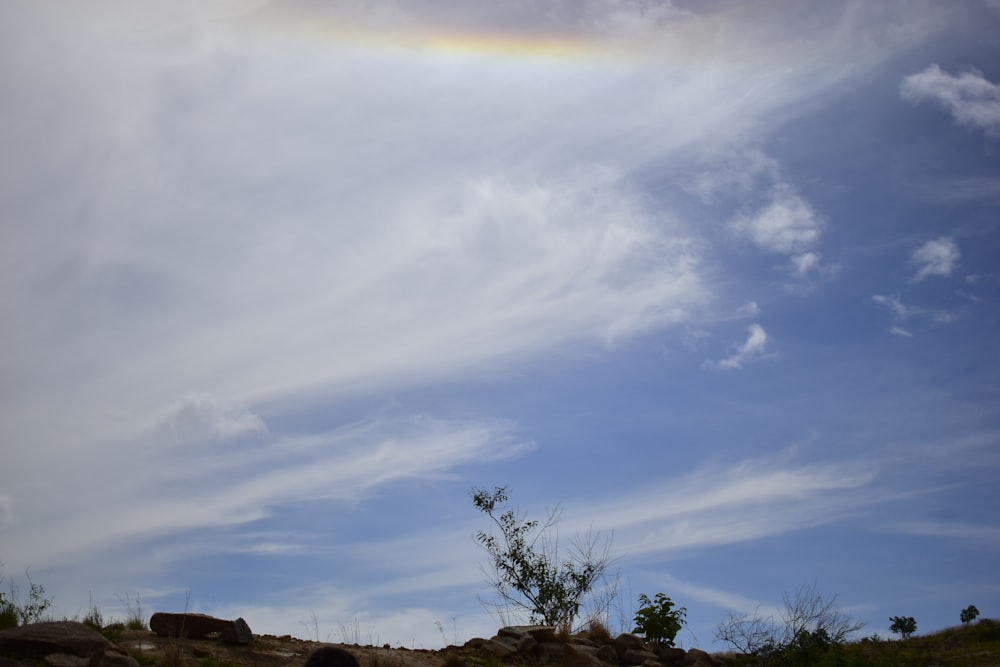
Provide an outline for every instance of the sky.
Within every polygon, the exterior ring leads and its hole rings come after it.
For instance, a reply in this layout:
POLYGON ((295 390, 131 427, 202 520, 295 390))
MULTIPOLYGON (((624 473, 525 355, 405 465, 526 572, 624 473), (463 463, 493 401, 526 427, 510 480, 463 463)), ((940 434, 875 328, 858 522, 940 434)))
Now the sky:
POLYGON ((974 603, 985 617, 1000 618, 1000 136, 1000 2, 984 0, 933 1, 381 0, 0 0, 0 558, 3 589, 43 584, 57 615, 187 610, 246 620, 254 632, 428 649, 496 633, 484 553, 473 538, 490 523, 471 503, 472 490, 506 487, 512 507, 529 519, 561 511, 557 532, 565 554, 574 536, 590 534, 607 543, 618 585, 607 620, 612 631, 629 630, 639 594, 665 593, 688 611, 679 645, 716 650, 715 625, 732 613, 773 613, 786 593, 808 584, 885 638, 891 615, 914 616, 920 633, 959 624, 959 610, 974 603))

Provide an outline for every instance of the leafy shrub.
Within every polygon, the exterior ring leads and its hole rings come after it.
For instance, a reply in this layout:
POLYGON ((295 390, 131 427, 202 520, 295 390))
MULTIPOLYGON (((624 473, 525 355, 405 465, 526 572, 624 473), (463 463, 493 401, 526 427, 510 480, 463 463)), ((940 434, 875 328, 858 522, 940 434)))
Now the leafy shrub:
POLYGON ((686 608, 682 607, 676 608, 671 598, 662 593, 657 593, 652 601, 644 593, 639 596, 640 607, 636 613, 635 620, 636 626, 633 632, 644 636, 646 640, 660 646, 673 647, 676 636, 686 621, 686 608))

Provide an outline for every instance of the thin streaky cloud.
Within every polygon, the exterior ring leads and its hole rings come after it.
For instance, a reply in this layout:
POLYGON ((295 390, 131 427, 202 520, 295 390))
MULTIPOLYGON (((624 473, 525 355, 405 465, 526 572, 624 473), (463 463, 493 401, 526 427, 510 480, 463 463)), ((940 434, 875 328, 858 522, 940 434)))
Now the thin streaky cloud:
POLYGON ((918 309, 908 306, 902 302, 899 296, 873 295, 871 301, 884 307, 890 311, 895 319, 900 320, 905 320, 920 312, 918 309))

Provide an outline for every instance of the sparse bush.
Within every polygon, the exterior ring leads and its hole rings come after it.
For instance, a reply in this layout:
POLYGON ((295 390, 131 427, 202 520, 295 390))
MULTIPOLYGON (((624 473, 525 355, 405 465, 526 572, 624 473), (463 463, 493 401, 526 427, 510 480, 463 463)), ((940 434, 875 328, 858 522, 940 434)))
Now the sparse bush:
POLYGON ((28 600, 22 604, 20 600, 20 592, 15 583, 11 581, 9 597, 0 592, 0 629, 32 624, 45 620, 45 613, 51 605, 52 599, 45 597, 44 587, 33 582, 27 569, 25 575, 29 585, 28 600))
POLYGON ((476 508, 489 516, 500 532, 499 536, 483 531, 476 532, 476 540, 490 556, 492 570, 486 573, 490 583, 499 595, 501 601, 493 606, 501 612, 511 609, 528 613, 530 622, 538 622, 568 630, 579 613, 584 599, 605 575, 609 562, 610 542, 599 544, 599 538, 591 534, 574 540, 569 558, 560 562, 558 535, 551 535, 559 517, 558 507, 549 514, 545 522, 526 521, 511 510, 496 515, 498 506, 508 500, 505 487, 496 487, 493 492, 474 490, 473 501, 476 508))
POLYGON ((771 616, 761 617, 757 611, 752 615, 736 615, 731 613, 726 620, 718 624, 715 638, 745 655, 759 656, 772 661, 782 660, 787 664, 807 664, 818 659, 818 654, 826 652, 830 647, 843 645, 852 635, 867 624, 843 613, 836 606, 836 596, 827 600, 812 586, 802 586, 792 595, 786 593, 779 623, 771 616))
POLYGON ((962 610, 960 615, 961 623, 966 624, 976 619, 979 615, 979 611, 974 605, 970 605, 970 606, 962 610))
POLYGON ((915 619, 912 617, 908 617, 894 616, 889 619, 891 622, 890 631, 897 634, 900 634, 903 639, 905 639, 912 635, 916 630, 917 625, 915 619))
POLYGON ((96 630, 101 631, 104 627, 104 620, 103 615, 99 608, 92 605, 88 612, 81 622, 96 630))
POLYGON ((586 633, 588 638, 592 641, 602 644, 610 643, 613 638, 608 628, 600 619, 592 618, 587 622, 586 633))
POLYGON ((720 622, 717 626, 715 636, 716 640, 723 642, 739 653, 745 655, 758 655, 775 646, 778 641, 779 631, 772 617, 763 617, 756 611, 752 614, 744 614, 740 615, 730 612, 725 620, 720 622))
POLYGON ((0 630, 16 627, 18 623, 18 618, 16 610, 12 604, 0 592, 0 630))
POLYGON ((662 593, 657 593, 652 601, 644 593, 639 596, 640 607, 636 613, 635 620, 636 627, 633 632, 644 636, 646 640, 659 646, 674 647, 674 641, 677 634, 685 623, 686 608, 682 607, 676 608, 671 598, 662 593))

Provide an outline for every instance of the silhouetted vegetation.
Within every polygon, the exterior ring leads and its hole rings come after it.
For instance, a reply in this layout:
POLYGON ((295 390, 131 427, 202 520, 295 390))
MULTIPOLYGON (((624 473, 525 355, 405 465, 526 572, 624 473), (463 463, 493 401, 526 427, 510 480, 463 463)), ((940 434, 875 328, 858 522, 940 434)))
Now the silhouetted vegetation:
POLYGON ((501 617, 510 609, 527 613, 531 622, 537 622, 568 630, 578 615, 584 599, 604 577, 609 565, 610 542, 599 543, 598 536, 591 535, 573 540, 569 557, 560 561, 558 537, 550 535, 559 517, 558 507, 549 514, 545 522, 527 521, 512 510, 497 514, 498 506, 508 501, 505 487, 496 487, 492 492, 476 489, 473 494, 473 502, 476 508, 488 515, 499 530, 499 536, 481 530, 475 538, 490 556, 491 569, 486 573, 501 602, 492 605, 501 617))
POLYGON ((686 608, 682 607, 676 608, 671 598, 662 593, 657 593, 652 601, 644 593, 639 596, 640 607, 636 613, 635 619, 636 626, 633 632, 642 636, 649 642, 660 646, 673 647, 675 638, 677 634, 686 622, 686 608))

